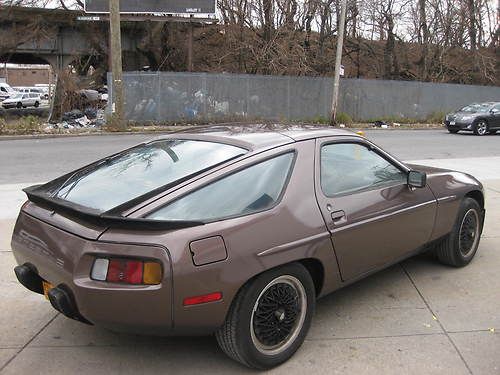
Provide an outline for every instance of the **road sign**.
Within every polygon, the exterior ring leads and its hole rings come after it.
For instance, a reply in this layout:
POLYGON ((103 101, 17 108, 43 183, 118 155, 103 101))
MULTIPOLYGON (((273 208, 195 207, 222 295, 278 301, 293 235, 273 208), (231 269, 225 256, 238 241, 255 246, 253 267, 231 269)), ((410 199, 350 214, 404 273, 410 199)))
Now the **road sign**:
POLYGON ((77 19, 79 21, 100 21, 101 19, 101 17, 97 16, 78 16, 77 19))
MULTIPOLYGON (((150 14, 154 13, 177 14, 215 14, 215 0, 120 0, 120 13, 150 14)), ((109 13, 109 0, 85 0, 85 11, 88 13, 109 13)))

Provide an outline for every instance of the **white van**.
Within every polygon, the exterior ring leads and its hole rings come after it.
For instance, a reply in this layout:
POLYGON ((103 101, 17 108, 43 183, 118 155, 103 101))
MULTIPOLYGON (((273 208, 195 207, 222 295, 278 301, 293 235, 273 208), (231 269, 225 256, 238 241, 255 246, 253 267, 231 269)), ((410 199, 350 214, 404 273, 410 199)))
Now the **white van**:
POLYGON ((6 83, 0 83, 0 102, 8 98, 16 93, 16 92, 11 86, 6 83))
POLYGON ((41 98, 46 99, 50 98, 49 97, 48 92, 48 86, 47 88, 43 87, 16 87, 18 86, 12 88, 18 92, 25 93, 34 93, 39 94, 41 98))

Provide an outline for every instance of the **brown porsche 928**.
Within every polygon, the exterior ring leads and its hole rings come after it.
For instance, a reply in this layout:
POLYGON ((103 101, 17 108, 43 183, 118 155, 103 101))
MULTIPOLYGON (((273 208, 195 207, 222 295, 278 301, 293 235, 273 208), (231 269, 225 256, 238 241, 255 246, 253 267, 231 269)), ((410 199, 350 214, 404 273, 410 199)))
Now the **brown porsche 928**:
POLYGON ((483 187, 475 178, 463 173, 402 163, 366 139, 350 132, 320 127, 247 126, 199 128, 171 134, 115 154, 42 185, 26 188, 28 200, 21 209, 12 238, 12 248, 18 265, 14 270, 20 282, 31 291, 46 295, 53 307, 69 318, 115 330, 147 334, 197 335, 214 333, 222 350, 233 359, 251 367, 267 369, 286 361, 301 345, 309 329, 314 312, 316 299, 381 269, 423 251, 433 250, 442 263, 458 267, 467 265, 476 254, 485 216, 483 187))

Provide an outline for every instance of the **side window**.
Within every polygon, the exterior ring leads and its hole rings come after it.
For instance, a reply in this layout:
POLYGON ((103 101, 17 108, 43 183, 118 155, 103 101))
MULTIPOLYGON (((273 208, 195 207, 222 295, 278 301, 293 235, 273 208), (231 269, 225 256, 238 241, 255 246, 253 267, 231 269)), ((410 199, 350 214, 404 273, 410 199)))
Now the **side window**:
POLYGON ((495 113, 499 113, 500 111, 500 104, 496 104, 493 108, 493 109, 495 113))
POLYGON ((321 188, 326 196, 331 196, 349 193, 384 185, 402 183, 406 181, 406 174, 375 152, 360 144, 354 143, 337 143, 325 145, 321 148, 321 188))
POLYGON ((270 208, 278 202, 285 185, 293 163, 294 153, 290 152, 259 163, 246 168, 203 187, 176 200, 149 215, 149 219, 164 220, 211 221, 258 212, 270 208))

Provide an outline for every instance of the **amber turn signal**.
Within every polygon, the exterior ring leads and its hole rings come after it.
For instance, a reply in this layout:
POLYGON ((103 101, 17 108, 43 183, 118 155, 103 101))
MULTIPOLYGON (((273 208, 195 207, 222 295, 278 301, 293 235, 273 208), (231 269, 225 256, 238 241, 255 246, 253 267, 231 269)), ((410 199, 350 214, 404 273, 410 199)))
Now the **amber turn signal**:
POLYGON ((145 262, 144 265, 144 269, 143 282, 144 284, 153 285, 160 284, 162 277, 162 271, 161 266, 159 263, 153 262, 145 262))

